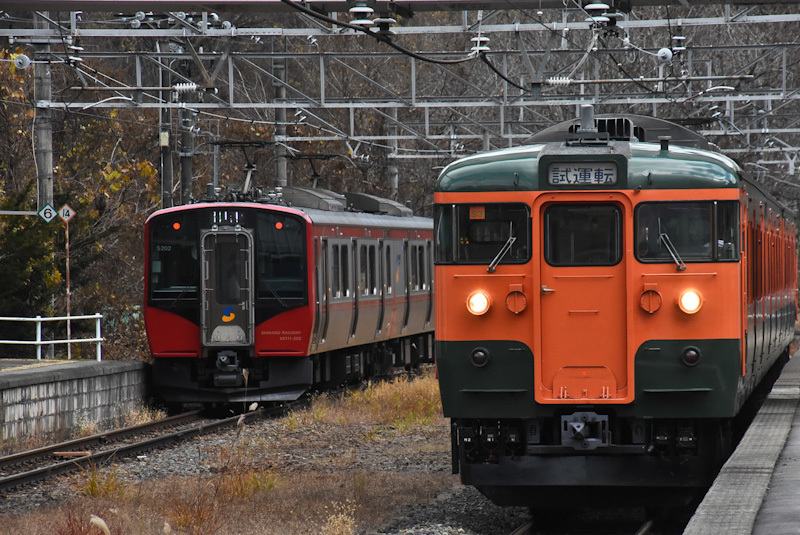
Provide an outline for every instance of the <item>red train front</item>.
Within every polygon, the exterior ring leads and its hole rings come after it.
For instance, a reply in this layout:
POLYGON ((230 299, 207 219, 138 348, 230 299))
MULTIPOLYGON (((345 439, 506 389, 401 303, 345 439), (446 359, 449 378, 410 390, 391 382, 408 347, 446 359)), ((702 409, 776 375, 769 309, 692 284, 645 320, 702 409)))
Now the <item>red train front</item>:
POLYGON ((432 292, 429 243, 432 223, 427 219, 412 216, 407 208, 390 205, 401 216, 344 211, 344 197, 287 188, 295 204, 315 204, 312 209, 253 202, 209 202, 160 210, 146 221, 145 323, 153 359, 153 384, 158 396, 168 403, 295 400, 314 383, 336 383, 382 371, 396 364, 410 364, 430 355, 432 344, 432 292))

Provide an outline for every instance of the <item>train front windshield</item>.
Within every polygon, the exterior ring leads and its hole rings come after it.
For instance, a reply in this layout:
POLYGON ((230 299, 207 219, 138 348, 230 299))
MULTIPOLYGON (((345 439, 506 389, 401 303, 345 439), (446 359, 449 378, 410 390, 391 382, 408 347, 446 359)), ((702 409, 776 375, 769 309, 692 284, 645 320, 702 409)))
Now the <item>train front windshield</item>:
POLYGON ((684 261, 706 262, 711 261, 734 261, 738 259, 738 216, 739 204, 734 201, 694 201, 690 202, 673 202, 643 203, 636 208, 636 257, 643 262, 673 262, 677 258, 684 261))
POLYGON ((287 214, 267 212, 258 212, 256 226, 256 257, 255 268, 256 290, 258 298, 276 299, 297 298, 306 298, 306 264, 305 249, 306 241, 304 220, 287 214))
POLYGON ((191 299, 199 297, 200 275, 199 252, 199 231, 196 212, 186 212, 153 219, 150 224, 150 284, 151 296, 156 299, 191 299))
POLYGON ((472 203, 455 205, 440 205, 436 207, 435 221, 436 263, 489 264, 496 260, 500 263, 524 263, 530 260, 530 233, 531 223, 529 206, 519 203, 472 203))
MULTIPOLYGON (((201 251, 200 242, 201 235, 218 226, 222 230, 238 224, 247 232, 252 232, 254 247, 254 265, 251 269, 256 299, 266 301, 274 301, 284 308, 302 305, 307 299, 306 239, 305 220, 295 215, 267 210, 221 207, 174 212, 155 217, 150 221, 150 300, 167 300, 171 303, 192 301, 200 298, 201 265, 200 256, 201 251), (229 221, 232 213, 237 217, 237 221, 229 221), (219 218, 224 213, 228 218, 219 218)), ((231 271, 227 266, 219 265, 214 286, 220 294, 217 298, 236 303, 239 296, 238 288, 244 283, 244 277, 222 278, 231 271)), ((242 246, 237 242, 221 246, 219 262, 228 262, 242 246)))

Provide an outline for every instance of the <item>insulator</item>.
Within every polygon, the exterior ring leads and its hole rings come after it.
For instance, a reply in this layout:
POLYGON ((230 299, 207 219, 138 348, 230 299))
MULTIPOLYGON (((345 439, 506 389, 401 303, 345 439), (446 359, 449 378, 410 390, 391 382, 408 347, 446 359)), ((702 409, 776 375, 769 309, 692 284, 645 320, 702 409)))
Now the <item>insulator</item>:
POLYGON ((196 91, 198 87, 196 83, 178 83, 173 86, 174 91, 181 93, 185 92, 196 91))
POLYGON ((562 86, 566 86, 571 84, 573 80, 568 77, 551 77, 546 80, 546 83, 550 85, 562 86))

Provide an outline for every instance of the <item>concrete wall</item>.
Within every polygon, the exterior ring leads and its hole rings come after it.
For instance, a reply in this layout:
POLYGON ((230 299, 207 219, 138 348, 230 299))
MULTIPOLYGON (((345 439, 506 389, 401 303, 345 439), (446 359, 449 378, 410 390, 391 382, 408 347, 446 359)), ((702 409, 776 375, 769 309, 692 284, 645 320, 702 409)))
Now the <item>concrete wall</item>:
POLYGON ((0 373, 0 426, 3 440, 33 437, 66 436, 72 431, 93 423, 103 428, 113 425, 122 416, 141 407, 146 394, 146 364, 138 361, 60 361, 54 364, 35 366, 27 369, 5 370, 0 373))

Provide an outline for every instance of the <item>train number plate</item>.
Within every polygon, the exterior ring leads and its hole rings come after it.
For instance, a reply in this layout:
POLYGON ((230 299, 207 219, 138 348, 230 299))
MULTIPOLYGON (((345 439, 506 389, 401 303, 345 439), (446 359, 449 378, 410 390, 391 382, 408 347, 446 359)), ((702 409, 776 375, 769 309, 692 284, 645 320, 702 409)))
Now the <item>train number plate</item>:
POLYGON ((611 162, 576 162, 572 163, 553 163, 548 166, 548 181, 550 185, 564 186, 565 185, 587 186, 598 185, 613 185, 617 183, 617 168, 615 164, 611 162))

